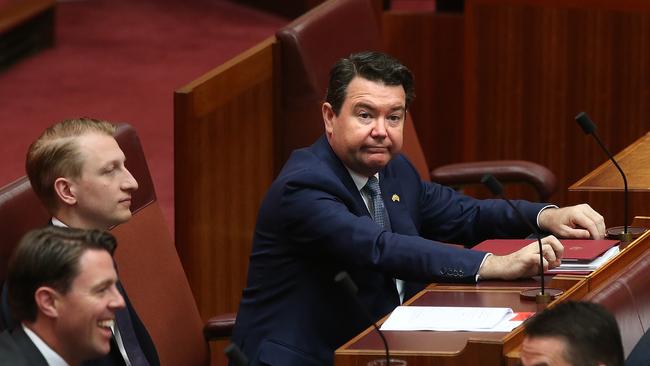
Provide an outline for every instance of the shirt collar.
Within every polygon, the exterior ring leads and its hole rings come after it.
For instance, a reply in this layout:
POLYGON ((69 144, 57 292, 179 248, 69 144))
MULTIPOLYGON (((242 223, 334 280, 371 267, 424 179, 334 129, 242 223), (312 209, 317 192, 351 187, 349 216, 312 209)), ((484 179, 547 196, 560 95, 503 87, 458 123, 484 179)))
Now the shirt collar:
MULTIPOLYGON (((369 178, 365 176, 355 172, 347 167, 344 168, 346 168, 354 182, 356 186, 359 191, 365 186, 369 178)), ((379 173, 375 173, 374 175, 378 180, 379 182, 379 173)))
POLYGON ((51 220, 52 225, 58 227, 68 227, 68 225, 67 225, 55 217, 52 217, 51 220))
POLYGON ((47 362, 49 366, 69 366, 69 364, 57 353, 51 348, 35 333, 24 324, 21 324, 23 330, 33 343, 40 352, 47 362))

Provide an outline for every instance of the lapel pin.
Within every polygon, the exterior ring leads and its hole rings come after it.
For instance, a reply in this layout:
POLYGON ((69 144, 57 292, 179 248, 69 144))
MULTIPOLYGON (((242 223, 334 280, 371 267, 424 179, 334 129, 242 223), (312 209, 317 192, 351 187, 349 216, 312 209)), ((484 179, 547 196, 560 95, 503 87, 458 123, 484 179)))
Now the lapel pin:
POLYGON ((397 194, 393 194, 392 197, 392 201, 395 202, 400 202, 400 198, 397 194))

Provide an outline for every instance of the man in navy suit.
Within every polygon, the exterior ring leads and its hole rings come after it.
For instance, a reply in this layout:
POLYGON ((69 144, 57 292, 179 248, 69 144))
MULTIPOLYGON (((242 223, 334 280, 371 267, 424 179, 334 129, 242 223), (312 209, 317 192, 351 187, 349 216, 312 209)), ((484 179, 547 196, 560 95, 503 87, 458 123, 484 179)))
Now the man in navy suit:
POLYGON ((95 230, 90 231, 55 227, 46 227, 29 232, 25 235, 16 249, 10 261, 8 270, 9 300, 19 324, 11 333, 7 330, 0 335, 0 365, 63 365, 78 366, 84 361, 109 354, 116 311, 125 307, 125 302, 117 287, 117 277, 112 256, 116 246, 115 238, 107 232, 95 230))
MULTIPOLYGON (((125 166, 125 156, 114 138, 115 126, 107 122, 88 118, 79 118, 60 122, 50 127, 31 145, 27 154, 26 169, 32 188, 52 216, 51 225, 87 229, 107 230, 130 219, 132 215, 130 210, 131 196, 139 185, 125 166)), ((117 323, 113 327, 115 337, 109 355, 89 361, 85 365, 118 365, 147 366, 160 364, 153 342, 131 303, 122 285, 118 281, 117 286, 126 302, 126 308, 117 312, 117 323)), ((3 301, 0 315, 10 328, 16 325, 6 301, 7 287, 3 286, 3 301)))
MULTIPOLYGON (((260 208, 249 265, 248 282, 240 304, 233 340, 255 365, 332 365, 334 350, 369 325, 355 305, 335 284, 334 277, 339 271, 346 270, 359 288, 359 299, 376 320, 393 310, 401 301, 395 279, 424 282, 473 282, 488 278, 511 279, 530 276, 539 272, 539 252, 536 242, 508 256, 496 256, 470 250, 455 248, 436 242, 477 243, 487 238, 526 236, 526 227, 503 200, 476 200, 462 195, 449 188, 422 181, 409 161, 399 154, 406 111, 413 97, 413 82, 409 70, 397 61, 381 53, 365 52, 338 61, 332 69, 326 99, 322 106, 325 134, 310 147, 294 152, 269 190, 260 208)), ((554 206, 516 201, 523 214, 542 229, 567 237, 604 237, 603 217, 586 205, 558 209, 554 206)), ((553 267, 559 264, 563 248, 554 236, 543 238, 544 266, 553 267)))

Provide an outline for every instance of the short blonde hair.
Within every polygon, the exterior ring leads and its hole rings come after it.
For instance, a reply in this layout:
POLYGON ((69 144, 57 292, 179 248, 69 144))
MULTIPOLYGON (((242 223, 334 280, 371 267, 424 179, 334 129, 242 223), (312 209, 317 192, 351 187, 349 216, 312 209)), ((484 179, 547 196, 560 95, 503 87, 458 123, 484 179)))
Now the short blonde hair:
POLYGON ((75 119, 64 120, 46 129, 40 137, 30 145, 26 158, 26 171, 33 189, 36 194, 51 214, 57 208, 58 202, 54 187, 55 180, 60 177, 75 178, 80 176, 83 163, 83 159, 78 150, 77 138, 88 133, 98 133, 113 136, 116 130, 114 125, 105 121, 83 117, 75 119))

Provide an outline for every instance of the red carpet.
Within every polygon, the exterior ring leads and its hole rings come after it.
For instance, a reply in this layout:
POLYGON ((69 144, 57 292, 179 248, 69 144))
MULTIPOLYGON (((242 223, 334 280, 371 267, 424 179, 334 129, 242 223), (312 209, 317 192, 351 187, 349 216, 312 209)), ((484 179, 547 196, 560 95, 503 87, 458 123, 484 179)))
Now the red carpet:
POLYGON ((173 90, 185 84, 271 35, 289 20, 225 1, 194 0, 190 1, 156 0, 93 0, 58 2, 55 47, 21 61, 0 74, 0 141, 3 162, 0 171, 0 187, 24 175, 24 157, 29 144, 47 126, 62 119, 80 116, 87 116, 132 124, 140 135, 154 180, 155 187, 170 228, 173 232, 173 90))

